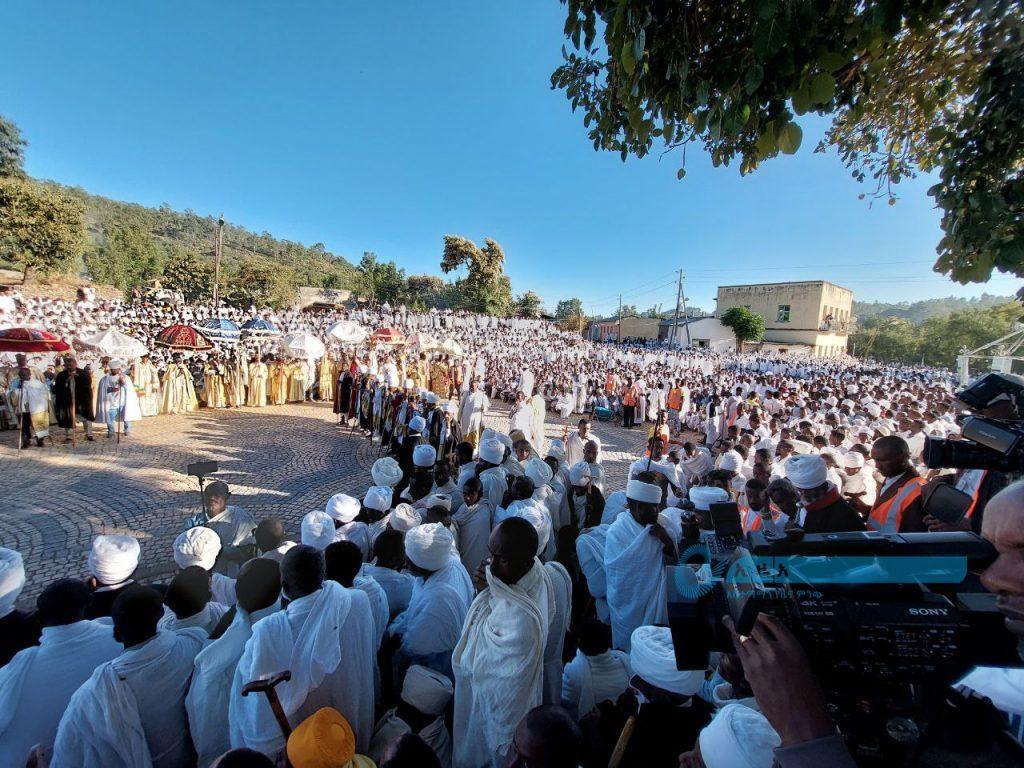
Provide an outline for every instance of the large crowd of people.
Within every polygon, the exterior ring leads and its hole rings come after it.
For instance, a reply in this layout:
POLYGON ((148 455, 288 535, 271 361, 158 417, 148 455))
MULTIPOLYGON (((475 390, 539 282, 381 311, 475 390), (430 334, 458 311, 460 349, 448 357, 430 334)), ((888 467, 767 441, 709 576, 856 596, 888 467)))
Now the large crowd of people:
MULTIPOLYGON (((743 531, 783 537, 797 533, 974 531, 993 543, 1001 555, 981 577, 1019 631, 1024 603, 1024 487, 996 470, 930 470, 921 458, 928 438, 959 439, 959 411, 948 372, 853 360, 669 349, 659 344, 593 344, 548 322, 400 308, 283 312, 111 301, 65 302, 16 298, 0 310, 0 326, 39 326, 67 339, 113 327, 146 343, 148 359, 129 361, 69 354, 26 356, 8 366, 7 408, 26 445, 45 439, 52 421, 69 432, 97 420, 118 436, 140 417, 197 408, 252 407, 311 398, 331 402, 339 420, 381 445, 365 493, 336 493, 291 532, 280 519, 251 517, 220 480, 206 486, 204 511, 173 543, 177 573, 167 583, 141 584, 134 577, 144 542, 127 535, 97 535, 82 579, 58 579, 43 588, 33 609, 18 602, 26 574, 18 551, 0 550, 0 764, 68 766, 391 766, 494 767, 687 766, 754 768, 855 765, 797 642, 783 624, 765 613, 727 652, 680 671, 668 620, 666 566, 679 566, 681 551, 714 535, 711 506, 736 501, 743 531), (187 357, 152 346, 159 328, 211 316, 268 320, 284 332, 305 331, 329 343, 321 359, 286 359, 266 337, 187 357), (593 421, 614 421, 648 438, 621 484, 605 466, 593 421), (455 343, 444 345, 330 344, 327 328, 339 319, 455 343), (953 485, 969 498, 969 509, 955 522, 928 514, 924 499, 937 484, 953 485), (496 400, 510 404, 508 430, 487 425, 496 400)), ((988 696, 1020 739, 1024 681, 1012 670, 985 668, 965 678, 962 685, 988 696)), ((993 418, 1018 418, 1018 397, 1000 394, 976 410, 993 418)), ((694 565, 695 580, 717 578, 694 565)))

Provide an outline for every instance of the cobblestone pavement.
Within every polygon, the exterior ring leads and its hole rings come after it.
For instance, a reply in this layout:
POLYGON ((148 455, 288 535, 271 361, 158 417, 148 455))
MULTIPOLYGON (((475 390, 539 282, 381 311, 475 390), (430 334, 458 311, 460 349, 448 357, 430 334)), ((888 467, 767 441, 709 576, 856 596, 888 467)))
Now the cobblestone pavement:
MULTIPOLYGON (((379 446, 340 426, 327 404, 305 403, 255 409, 201 411, 188 415, 152 417, 132 425, 132 435, 119 443, 107 439, 100 425, 95 442, 80 440, 75 448, 63 442, 63 430, 53 430, 54 444, 16 451, 16 431, 0 432, 0 471, 5 481, 4 503, 0 507, 0 544, 24 553, 28 581, 21 603, 30 605, 42 587, 54 578, 84 575, 90 541, 97 533, 127 533, 140 539, 142 546, 141 578, 158 578, 174 569, 170 544, 182 528, 183 519, 200 508, 197 480, 184 474, 188 462, 218 460, 221 469, 217 476, 231 485, 233 500, 258 518, 280 516, 297 539, 300 519, 312 509, 323 508, 328 497, 341 491, 361 496, 370 483, 370 470, 379 446)), ((594 430, 603 442, 603 462, 609 477, 606 489, 623 489, 629 464, 639 453, 647 431, 598 423, 594 430)), ((503 431, 508 429, 507 410, 499 405, 487 418, 487 424, 503 431)), ((547 440, 562 436, 565 428, 557 414, 547 414, 547 440)))

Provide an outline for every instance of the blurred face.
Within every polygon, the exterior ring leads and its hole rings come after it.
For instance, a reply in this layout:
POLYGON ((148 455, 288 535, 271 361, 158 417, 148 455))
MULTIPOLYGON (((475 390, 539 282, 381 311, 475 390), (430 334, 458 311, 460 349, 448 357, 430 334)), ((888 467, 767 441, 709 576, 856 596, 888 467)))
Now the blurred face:
POLYGON ((490 570, 492 575, 507 584, 516 584, 533 566, 533 558, 524 557, 513 550, 508 539, 499 528, 495 528, 489 539, 488 545, 491 557, 490 570))
POLYGON ((982 573, 981 580, 986 589, 998 596, 997 606, 1004 615, 1007 628, 1024 641, 1024 486, 1018 483, 1005 489, 992 498, 986 507, 981 535, 997 549, 997 559, 982 573))
POLYGON ((875 463, 876 469, 883 475, 887 477, 893 477, 898 475, 905 469, 907 461, 905 456, 894 450, 876 445, 872 447, 871 456, 875 463))
POLYGON ((596 444, 592 442, 588 442, 584 448, 584 460, 589 463, 596 463, 598 450, 596 444))
POLYGON ((745 494, 747 501, 747 505, 752 509, 760 510, 767 506, 767 495, 765 490, 747 486, 745 489, 745 494))
POLYGON ((578 431, 580 437, 585 439, 589 435, 590 427, 589 423, 584 423, 579 426, 578 431))
POLYGON ((479 492, 475 493, 468 489, 463 491, 463 500, 467 506, 472 506, 476 504, 480 501, 481 495, 479 492))

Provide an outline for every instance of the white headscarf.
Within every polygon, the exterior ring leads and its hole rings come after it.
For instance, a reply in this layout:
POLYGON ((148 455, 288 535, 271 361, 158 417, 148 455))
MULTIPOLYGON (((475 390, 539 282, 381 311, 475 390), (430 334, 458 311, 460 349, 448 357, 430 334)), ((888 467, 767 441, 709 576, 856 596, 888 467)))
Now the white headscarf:
POLYGON ((827 466, 822 458, 817 455, 810 454, 806 455, 795 455, 788 458, 785 463, 786 476, 796 488, 805 490, 819 487, 827 481, 827 466))
POLYGON ((8 615, 14 611, 15 604, 25 585, 26 579, 22 555, 18 552, 11 549, 0 547, 0 618, 8 615))
POLYGON ((421 524, 422 520, 418 512, 408 503, 403 502, 398 504, 392 512, 389 518, 389 524, 393 529, 404 533, 421 524))
POLYGON ((393 495, 392 488, 385 486, 372 486, 364 496, 363 505, 370 509, 380 512, 386 512, 390 509, 393 495))
POLYGON ((360 501, 353 497, 343 493, 332 496, 328 501, 326 505, 325 511, 332 519, 344 524, 351 522, 358 516, 361 509, 360 501))
POLYGON ((770 768, 774 763, 774 749, 781 744, 781 739, 762 713, 743 704, 734 702, 727 705, 717 712, 711 722, 699 734, 700 751, 706 768, 770 768))
POLYGON ((416 467, 421 468, 428 468, 433 467, 436 462, 436 450, 432 445, 426 444, 416 445, 413 451, 413 462, 416 467))
POLYGON ((130 536, 113 534, 96 536, 93 541, 88 563, 90 572, 102 586, 113 586, 119 584, 129 579, 138 566, 141 551, 139 541, 130 536))
POLYGON ((630 656, 630 665, 633 672, 647 682, 664 690, 683 695, 692 695, 699 691, 704 681, 704 669, 694 670, 676 670, 676 661, 671 633, 669 627, 641 626, 634 630, 631 637, 630 656))
POLYGON ((454 687, 451 681, 447 676, 421 665, 411 665, 407 671, 401 694, 402 699, 416 709, 425 714, 437 716, 442 714, 454 694, 454 687))
POLYGON ((179 534, 174 543, 174 559, 179 568, 183 568, 196 565, 208 571, 212 569, 222 546, 220 538, 216 532, 209 528, 198 526, 189 529, 179 534))
POLYGON ((444 567, 451 557, 454 540, 452 533, 442 523, 421 524, 408 531, 405 536, 405 549, 407 557, 414 565, 429 571, 437 571, 444 567))
POLYGON ((314 547, 322 551, 334 541, 335 533, 334 522, 330 515, 321 510, 314 510, 305 515, 301 523, 301 544, 314 547))
POLYGON ((546 485, 552 479, 553 475, 551 468, 546 462, 541 459, 534 457, 525 462, 524 467, 526 476, 533 482, 536 488, 546 485))
POLYGON ((375 485, 382 486, 394 487, 401 481, 403 474, 398 462, 393 457, 382 457, 373 464, 371 470, 371 476, 375 485))

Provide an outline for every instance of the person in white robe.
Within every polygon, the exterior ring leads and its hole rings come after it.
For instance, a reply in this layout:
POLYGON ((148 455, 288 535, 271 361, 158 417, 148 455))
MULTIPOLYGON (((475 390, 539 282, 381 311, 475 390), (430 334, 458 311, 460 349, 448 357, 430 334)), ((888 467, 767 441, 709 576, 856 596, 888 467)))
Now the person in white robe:
POLYGON ((221 636, 203 648, 195 658, 193 675, 186 701, 191 737, 197 754, 199 768, 207 768, 222 754, 230 749, 228 713, 230 692, 235 671, 248 640, 252 635, 252 626, 261 619, 280 610, 280 570, 278 562, 257 557, 241 567, 237 583, 238 599, 231 623, 221 636))
POLYGON ((610 618, 607 600, 607 580, 604 562, 604 554, 609 524, 602 525, 583 530, 576 540, 576 551, 581 570, 587 583, 587 587, 595 603, 595 609, 598 619, 606 624, 610 623, 610 618))
POLYGON ((18 370, 19 377, 12 382, 7 394, 9 404, 14 413, 21 433, 20 438, 22 447, 28 447, 28 437, 35 437, 38 446, 42 447, 44 438, 49 437, 50 411, 50 393, 46 385, 32 378, 30 368, 24 367, 18 370))
POLYGON ((660 486, 635 479, 628 482, 626 492, 628 503, 627 513, 620 514, 608 529, 604 557, 607 586, 607 599, 613 635, 613 647, 628 651, 631 632, 639 626, 667 622, 665 565, 674 562, 681 533, 667 516, 659 516, 662 494, 660 486))
POLYGON ((359 751, 364 752, 370 741, 374 708, 374 677, 377 666, 373 638, 374 626, 368 599, 362 591, 346 589, 334 581, 324 579, 325 567, 322 552, 304 544, 288 550, 281 565, 283 592, 291 600, 284 611, 271 614, 255 624, 234 675, 229 703, 230 740, 233 748, 247 747, 273 757, 284 747, 283 735, 264 696, 241 697, 241 688, 252 680, 289 669, 292 679, 275 688, 284 712, 295 725, 325 706, 337 709, 353 727, 359 751))
POLYGON ((326 567, 326 578, 335 581, 346 588, 360 590, 367 596, 374 622, 374 648, 378 650, 390 619, 389 609, 386 594, 380 585, 371 577, 360 574, 363 560, 358 548, 352 541, 334 541, 324 551, 326 567))
POLYGON ((0 766, 23 766, 32 747, 38 744, 45 749, 52 748, 60 721, 74 692, 87 680, 98 666, 115 658, 123 648, 114 638, 111 625, 83 619, 90 597, 89 589, 78 579, 60 579, 46 587, 37 601, 37 617, 42 627, 39 645, 21 650, 0 672, 0 766))
POLYGON ((484 494, 488 501, 491 509, 495 511, 501 506, 505 493, 508 489, 508 482, 505 470, 500 466, 505 457, 505 447, 501 441, 495 438, 483 439, 480 446, 478 466, 478 476, 483 486, 484 494))
POLYGON ((484 417, 490 406, 490 400, 483 391, 481 382, 477 381, 469 394, 463 398, 460 404, 459 421, 463 437, 475 447, 479 441, 479 436, 484 426, 484 417))
POLYGON ((593 618, 583 621, 578 631, 579 647, 573 660, 565 666, 561 683, 561 704, 576 722, 588 714, 602 701, 615 701, 628 687, 632 674, 627 653, 610 648, 610 633, 607 625, 593 618))
POLYGON ((588 441, 594 441, 597 446, 597 456, 594 461, 599 464, 600 460, 601 441, 599 437, 591 432, 591 422, 587 419, 580 419, 577 430, 570 435, 565 443, 567 464, 571 467, 584 460, 585 447, 588 441))
POLYGON ((424 580, 415 589, 408 608, 392 622, 390 633, 402 637, 396 657, 396 666, 399 670, 408 665, 417 663, 449 675, 451 671, 451 654, 457 643, 465 618, 475 594, 470 577, 460 560, 451 552, 454 540, 450 531, 441 523, 430 523, 415 527, 406 534, 404 543, 409 572, 424 580))
POLYGON ((157 367, 150 361, 150 356, 146 353, 132 366, 131 377, 136 386, 139 399, 141 413, 143 417, 157 416, 160 408, 160 381, 157 367))
POLYGON ((376 764, 381 765, 390 750, 394 748, 405 734, 414 733, 424 740, 437 756, 441 768, 452 768, 452 746, 444 716, 445 711, 454 694, 454 686, 448 677, 438 672, 419 665, 413 665, 408 670, 403 683, 398 706, 387 711, 377 723, 368 755, 376 764))
POLYGON ((857 451, 850 450, 843 458, 843 477, 841 486, 843 495, 849 498, 857 499, 869 508, 873 505, 877 497, 878 486, 873 476, 871 468, 866 465, 865 457, 857 451))
POLYGON ((193 758, 188 732, 185 698, 196 655, 202 647, 206 634, 202 629, 191 628, 175 632, 157 630, 157 624, 164 611, 159 593, 149 587, 133 587, 118 598, 113 607, 113 633, 125 648, 116 658, 96 668, 90 678, 73 694, 57 729, 51 768, 176 768, 190 763, 193 758))
POLYGON ((535 393, 529 401, 530 407, 533 413, 533 427, 531 444, 539 455, 544 455, 546 404, 543 396, 539 393, 535 393))
POLYGON ((211 597, 209 572, 198 566, 190 566, 178 572, 171 580, 164 595, 164 604, 167 610, 158 624, 158 629, 175 631, 188 628, 201 628, 209 635, 213 632, 221 618, 228 610, 228 606, 212 601, 211 597))
MULTIPOLYGON (((411 574, 405 571, 406 559, 404 548, 404 532, 415 525, 405 529, 391 528, 382 532, 374 542, 374 561, 363 566, 363 574, 374 579, 384 591, 389 609, 389 616, 392 621, 401 613, 407 609, 412 597, 416 580, 411 574)), ((420 524, 418 513, 414 512, 416 525, 420 524)))
POLYGON ((118 429, 124 436, 128 436, 131 423, 142 418, 137 394, 131 378, 123 373, 124 366, 122 361, 114 359, 108 365, 109 373, 101 378, 98 384, 96 418, 107 425, 107 436, 112 438, 118 429))
MULTIPOLYGON (((255 546, 254 533, 258 524, 254 517, 241 507, 227 503, 231 495, 229 486, 223 481, 217 480, 208 484, 204 490, 208 518, 204 525, 216 532, 220 539, 220 551, 213 569, 215 573, 231 578, 236 576, 241 565, 253 556, 255 546)), ((214 596, 220 602, 226 602, 218 597, 217 579, 214 577, 214 596)))
POLYGON ((454 749, 454 768, 502 768, 507 761, 516 727, 529 711, 542 703, 544 692, 544 653, 554 609, 555 596, 547 571, 536 557, 539 541, 535 527, 521 518, 510 518, 495 528, 490 541, 492 560, 486 571, 487 586, 473 602, 452 660, 455 678, 454 749))
POLYGON ((484 496, 482 483, 478 477, 472 477, 467 480, 462 491, 463 502, 452 516, 452 522, 456 529, 461 562, 471 577, 475 578, 478 570, 485 559, 489 556, 488 541, 491 530, 492 511, 488 499, 484 496))
POLYGON ((525 395, 521 392, 517 393, 515 402, 510 413, 510 432, 519 431, 523 433, 524 439, 531 443, 531 445, 535 444, 533 437, 533 427, 535 415, 531 406, 525 395))
POLYGON ((213 529, 197 525, 179 534, 174 543, 174 560, 180 569, 197 566, 210 573, 212 598, 214 602, 229 607, 235 603, 235 580, 222 574, 213 571, 221 545, 221 539, 213 529))

